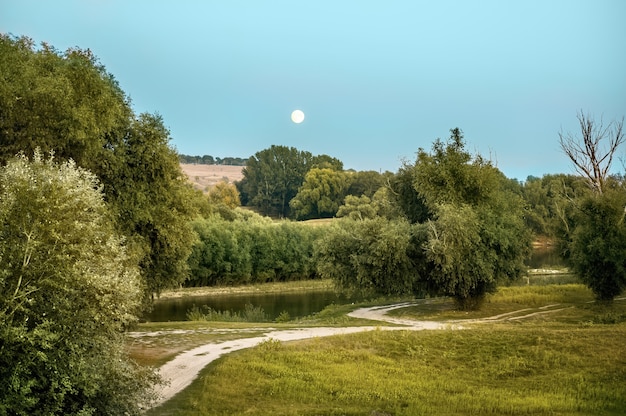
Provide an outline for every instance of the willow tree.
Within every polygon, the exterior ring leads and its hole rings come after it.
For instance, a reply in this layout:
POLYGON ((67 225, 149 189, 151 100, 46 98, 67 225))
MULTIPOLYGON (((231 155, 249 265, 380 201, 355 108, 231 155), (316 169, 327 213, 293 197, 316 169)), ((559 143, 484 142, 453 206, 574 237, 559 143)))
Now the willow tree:
POLYGON ((451 136, 446 142, 435 140, 431 153, 420 148, 413 171, 413 186, 428 209, 430 216, 426 221, 429 227, 428 241, 423 245, 431 272, 422 276, 423 285, 432 293, 453 296, 462 309, 477 309, 485 295, 496 290, 498 284, 518 278, 524 270, 524 261, 530 251, 530 234, 524 223, 524 203, 520 196, 511 190, 509 181, 496 167, 479 155, 472 155, 466 151, 462 133, 458 128, 451 130, 451 136))

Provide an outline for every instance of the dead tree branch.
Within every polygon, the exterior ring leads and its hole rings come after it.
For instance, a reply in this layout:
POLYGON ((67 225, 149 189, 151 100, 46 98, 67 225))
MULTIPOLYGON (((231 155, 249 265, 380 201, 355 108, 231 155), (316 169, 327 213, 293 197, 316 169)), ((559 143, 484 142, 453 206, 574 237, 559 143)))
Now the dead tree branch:
POLYGON ((623 130, 624 117, 621 121, 612 121, 605 127, 601 119, 597 124, 592 117, 581 112, 577 114, 582 136, 580 138, 569 133, 559 132, 559 141, 561 148, 573 163, 577 172, 588 180, 593 190, 601 194, 605 188, 605 184, 615 154, 620 146, 626 139, 623 130))

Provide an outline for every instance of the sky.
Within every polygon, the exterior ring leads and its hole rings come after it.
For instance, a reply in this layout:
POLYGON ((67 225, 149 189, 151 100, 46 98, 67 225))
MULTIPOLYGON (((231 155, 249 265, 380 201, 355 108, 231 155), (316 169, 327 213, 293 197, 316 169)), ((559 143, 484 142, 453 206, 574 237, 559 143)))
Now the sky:
MULTIPOLYGON (((345 0, 288 1, 278 0, 179 0, 0 0, 0 31, 47 43, 62 51, 72 46, 92 50, 130 98, 135 112, 159 113, 172 134, 170 143, 180 154, 246 158, 275 144, 339 158, 347 169, 396 172, 404 162, 412 163, 419 148, 429 150, 436 138, 447 139, 452 128, 459 127, 464 133, 468 151, 490 159, 507 177, 520 179, 554 173, 574 173, 573 167, 558 145, 559 132, 579 134, 576 116, 580 110, 605 124, 626 116, 626 0, 393 1, 345 0), (303 111, 306 119, 298 125, 289 116, 297 108, 303 111)), ((623 165, 618 161, 614 167, 623 172, 623 165)))

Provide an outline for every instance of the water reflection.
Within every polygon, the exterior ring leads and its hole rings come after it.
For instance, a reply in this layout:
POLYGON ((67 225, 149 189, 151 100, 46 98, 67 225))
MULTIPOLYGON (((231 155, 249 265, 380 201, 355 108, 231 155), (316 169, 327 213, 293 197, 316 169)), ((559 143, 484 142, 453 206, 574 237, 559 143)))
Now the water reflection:
POLYGON ((327 291, 255 294, 224 294, 208 296, 200 296, 166 299, 157 301, 152 312, 144 317, 148 321, 156 322, 179 321, 184 321, 188 310, 194 306, 201 307, 205 305, 217 311, 227 311, 240 312, 244 310, 247 303, 257 307, 261 307, 272 321, 285 310, 293 318, 306 316, 320 311, 330 304, 338 304, 355 301, 345 295, 332 291, 327 291))
MULTIPOLYGON (((341 304, 360 300, 357 296, 349 297, 331 290, 324 291, 257 294, 222 294, 218 295, 186 297, 160 300, 156 302, 153 311, 144 317, 148 321, 156 322, 179 321, 185 321, 188 310, 194 306, 201 308, 205 305, 217 311, 243 312, 247 304, 262 308, 270 320, 274 320, 284 311, 288 312, 291 318, 303 317, 320 311, 330 304, 341 304)), ((552 246, 546 247, 536 247, 527 263, 528 267, 532 269, 558 269, 564 267, 565 263, 552 246)), ((550 278, 545 276, 533 277, 537 282, 519 281, 528 284, 565 283, 563 275, 550 278)), ((571 280, 575 281, 576 277, 572 275, 567 275, 571 280)))
POLYGON ((564 259, 559 254, 555 247, 551 246, 538 246, 533 249, 530 259, 525 264, 531 269, 559 269, 566 266, 564 259))

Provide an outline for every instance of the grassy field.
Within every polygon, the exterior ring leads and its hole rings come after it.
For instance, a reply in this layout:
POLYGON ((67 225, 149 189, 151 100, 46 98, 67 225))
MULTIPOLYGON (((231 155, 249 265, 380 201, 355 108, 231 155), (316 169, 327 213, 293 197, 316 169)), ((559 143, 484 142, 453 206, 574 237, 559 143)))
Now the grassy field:
POLYGON ((412 308, 396 313, 417 318, 474 319, 526 308, 533 309, 550 306, 552 312, 513 321, 505 320, 483 324, 468 324, 464 330, 437 331, 377 331, 288 343, 269 341, 256 348, 230 354, 208 366, 190 387, 159 408, 151 410, 148 415, 431 415, 620 415, 626 412, 626 301, 620 300, 611 305, 595 305, 587 289, 580 285, 505 288, 486 301, 483 311, 462 316, 443 300, 429 304, 422 310, 412 308))

